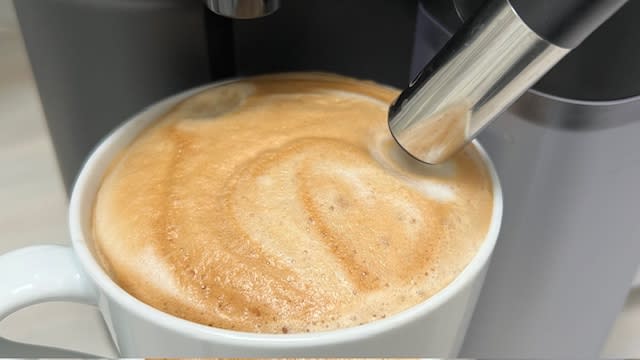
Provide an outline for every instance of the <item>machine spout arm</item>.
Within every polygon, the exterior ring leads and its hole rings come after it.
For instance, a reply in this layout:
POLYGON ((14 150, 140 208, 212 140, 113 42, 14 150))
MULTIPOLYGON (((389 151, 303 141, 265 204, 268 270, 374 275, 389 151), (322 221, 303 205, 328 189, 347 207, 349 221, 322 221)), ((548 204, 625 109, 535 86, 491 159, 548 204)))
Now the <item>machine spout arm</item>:
POLYGON ((431 164, 441 163, 457 152, 567 54, 623 5, 627 0, 489 0, 474 16, 464 23, 462 27, 390 106, 388 120, 390 131, 400 146, 418 160, 431 164))

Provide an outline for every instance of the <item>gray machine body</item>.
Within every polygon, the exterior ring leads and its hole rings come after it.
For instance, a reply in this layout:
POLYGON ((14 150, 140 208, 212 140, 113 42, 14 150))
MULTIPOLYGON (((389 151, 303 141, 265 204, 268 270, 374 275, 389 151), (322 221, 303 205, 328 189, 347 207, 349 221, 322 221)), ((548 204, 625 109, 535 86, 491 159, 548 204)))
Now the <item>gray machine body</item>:
POLYGON ((637 147, 640 136, 640 121, 613 128, 584 132, 539 126, 507 111, 478 137, 494 161, 503 186, 504 200, 504 217, 500 237, 460 355, 472 357, 532 357, 598 358, 612 326, 623 305, 640 260, 640 152, 637 147))
MULTIPOLYGON (((499 240, 460 354, 464 357, 489 358, 546 358, 551 357, 580 358, 598 358, 617 315, 621 309, 640 261, 640 154, 639 142, 640 136, 640 51, 636 45, 640 35, 631 25, 640 8, 636 2, 624 8, 590 38, 546 77, 482 132, 479 138, 494 162, 503 186, 504 200, 504 219, 499 240), (602 46, 609 40, 610 48, 602 46)), ((444 44, 450 36, 444 25, 421 6, 418 13, 412 72, 416 73, 444 44)))
POLYGON ((137 1, 43 1, 21 0, 14 3, 50 133, 65 186, 69 194, 79 170, 88 154, 105 135, 125 119, 150 104, 181 90, 208 82, 209 63, 201 4, 190 1, 175 1, 153 0, 147 2, 137 1))
POLYGON ((146 106, 173 93, 223 78, 272 72, 311 70, 341 73, 403 87, 408 78, 415 25, 416 0, 407 0, 388 7, 388 0, 366 0, 367 16, 361 16, 363 1, 318 0, 285 1, 276 13, 259 19, 235 20, 224 18, 208 10, 202 0, 58 0, 54 1, 20 0, 14 3, 66 189, 69 193, 85 158, 98 141, 119 124, 146 106))
MULTIPOLYGON (((540 92, 529 92, 481 134, 480 140, 495 162, 503 186, 505 206, 502 232, 460 355, 470 357, 597 357, 624 300, 640 260, 640 153, 640 118, 639 82, 632 82, 639 73, 613 75, 618 86, 603 99, 598 99, 600 85, 581 87, 585 101, 571 101, 571 80, 589 73, 587 68, 567 67, 561 63, 557 67, 567 78, 557 83, 542 80, 540 92), (559 96, 544 93, 549 88, 562 88, 559 96)), ((156 100, 186 88, 225 77, 286 70, 326 70, 375 80, 402 88, 407 84, 411 68, 417 71, 439 50, 450 35, 428 12, 417 10, 416 1, 369 0, 365 1, 313 0, 284 0, 276 13, 257 20, 230 21, 209 13, 200 0, 139 0, 119 1, 97 0, 18 0, 15 5, 66 187, 70 189, 84 158, 102 137, 125 119, 156 100)), ((622 48, 637 48, 639 31, 622 48)), ((623 60, 625 53, 609 51, 614 59, 623 60)), ((620 72, 624 64, 609 68, 620 72)), ((626 59, 632 65, 640 60, 626 59)))

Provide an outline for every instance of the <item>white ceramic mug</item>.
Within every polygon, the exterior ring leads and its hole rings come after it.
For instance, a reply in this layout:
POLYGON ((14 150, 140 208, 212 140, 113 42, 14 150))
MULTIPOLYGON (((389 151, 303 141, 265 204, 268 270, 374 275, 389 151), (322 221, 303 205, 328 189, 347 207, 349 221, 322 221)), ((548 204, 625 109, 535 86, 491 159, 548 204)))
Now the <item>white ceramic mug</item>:
POLYGON ((71 196, 69 218, 72 247, 56 246, 35 246, 17 250, 0 256, 0 320, 19 309, 32 304, 60 300, 92 304, 98 307, 122 356, 128 357, 151 356, 175 357, 238 356, 254 357, 259 356, 281 357, 288 356, 349 356, 353 357, 390 356, 432 356, 455 357, 461 344, 484 279, 485 273, 498 236, 502 215, 502 192, 497 175, 489 158, 479 144, 474 143, 491 175, 494 193, 492 220, 486 239, 468 266, 446 287, 425 301, 407 310, 377 321, 355 327, 323 332, 296 334, 262 334, 233 331, 209 327, 172 316, 143 303, 120 288, 102 269, 92 251, 91 215, 95 196, 104 173, 114 157, 151 123, 178 102, 206 88, 221 85, 225 81, 190 90, 168 98, 146 109, 122 125, 104 139, 87 160, 77 180, 71 196))

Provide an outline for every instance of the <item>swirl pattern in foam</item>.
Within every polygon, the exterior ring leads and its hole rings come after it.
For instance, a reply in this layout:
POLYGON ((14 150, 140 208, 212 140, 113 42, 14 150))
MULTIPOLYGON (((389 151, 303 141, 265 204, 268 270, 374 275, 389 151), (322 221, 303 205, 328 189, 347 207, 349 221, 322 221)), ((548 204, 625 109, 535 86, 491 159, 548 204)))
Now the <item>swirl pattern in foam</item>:
POLYGON ((326 74, 288 74, 257 77, 209 89, 180 103, 134 141, 113 163, 99 190, 94 209, 94 235, 99 258, 113 279, 133 296, 161 310, 191 321, 223 328, 255 332, 304 332, 348 327, 390 316, 423 301, 452 281, 470 261, 487 233, 492 211, 492 190, 490 177, 474 148, 467 148, 448 163, 432 167, 419 166, 398 151, 386 128, 387 105, 395 98, 397 91, 372 83, 326 74))

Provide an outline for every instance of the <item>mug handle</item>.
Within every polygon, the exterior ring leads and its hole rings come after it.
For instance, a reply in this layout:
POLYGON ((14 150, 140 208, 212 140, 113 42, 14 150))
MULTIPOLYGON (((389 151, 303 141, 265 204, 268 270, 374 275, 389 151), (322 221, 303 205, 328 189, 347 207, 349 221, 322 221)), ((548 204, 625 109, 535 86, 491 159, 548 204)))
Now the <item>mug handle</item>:
POLYGON ((0 255, 0 322, 14 312, 30 305, 51 301, 68 301, 93 305, 97 305, 97 290, 79 266, 71 248, 66 246, 50 245, 28 247, 16 250, 0 255))

